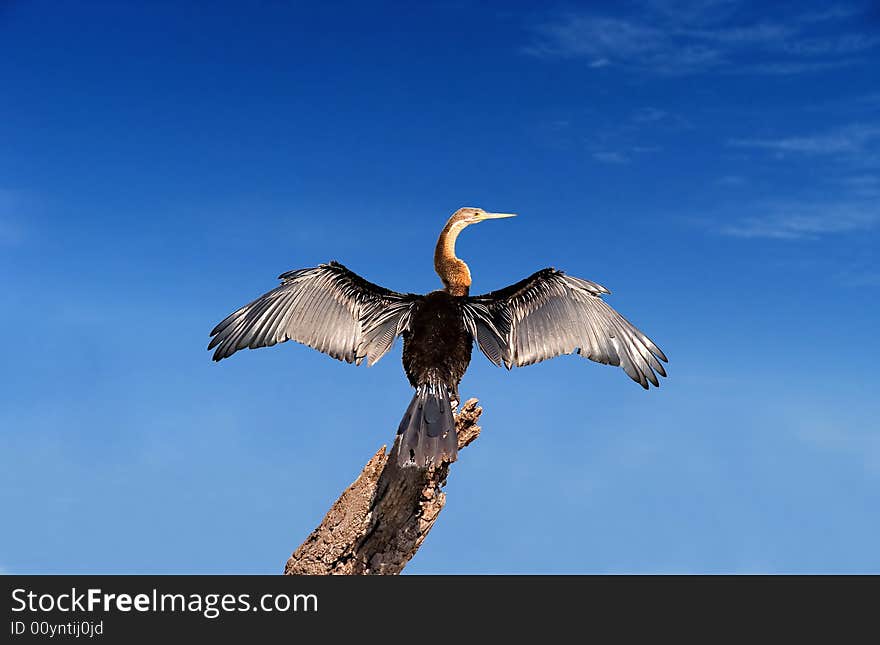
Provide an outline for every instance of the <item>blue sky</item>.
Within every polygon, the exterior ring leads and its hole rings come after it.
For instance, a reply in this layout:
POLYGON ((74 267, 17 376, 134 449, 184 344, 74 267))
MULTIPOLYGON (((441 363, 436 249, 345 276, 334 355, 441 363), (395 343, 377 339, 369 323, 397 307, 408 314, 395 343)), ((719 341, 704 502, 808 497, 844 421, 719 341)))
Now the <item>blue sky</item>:
POLYGON ((521 215, 466 230, 457 249, 471 267, 476 293, 500 288, 548 265, 609 286, 609 302, 653 337, 671 359, 662 388, 644 392, 621 371, 569 356, 507 373, 476 354, 460 392, 482 400, 484 433, 452 469, 445 512, 408 570, 412 572, 880 572, 880 404, 876 395, 880 216, 880 15, 874 3, 750 3, 731 0, 607 3, 307 3, 21 2, 0 4, 0 333, 6 340, 0 370, 0 570, 8 572, 275 573, 380 445, 390 442, 411 393, 400 366, 400 345, 374 368, 354 368, 292 343, 211 363, 207 332, 227 313, 274 286, 279 272, 337 259, 369 279, 402 292, 438 289, 431 261, 435 238, 450 212, 465 205, 521 215))

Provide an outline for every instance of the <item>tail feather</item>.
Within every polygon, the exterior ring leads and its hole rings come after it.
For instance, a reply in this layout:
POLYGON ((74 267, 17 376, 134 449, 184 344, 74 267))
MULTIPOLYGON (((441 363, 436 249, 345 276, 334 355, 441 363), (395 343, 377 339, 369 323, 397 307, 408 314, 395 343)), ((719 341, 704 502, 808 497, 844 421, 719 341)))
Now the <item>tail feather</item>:
POLYGON ((448 387, 443 384, 423 384, 418 386, 399 426, 398 434, 401 435, 398 452, 398 462, 400 466, 410 466, 423 467, 433 463, 438 464, 442 461, 453 462, 457 456, 457 438, 448 387))

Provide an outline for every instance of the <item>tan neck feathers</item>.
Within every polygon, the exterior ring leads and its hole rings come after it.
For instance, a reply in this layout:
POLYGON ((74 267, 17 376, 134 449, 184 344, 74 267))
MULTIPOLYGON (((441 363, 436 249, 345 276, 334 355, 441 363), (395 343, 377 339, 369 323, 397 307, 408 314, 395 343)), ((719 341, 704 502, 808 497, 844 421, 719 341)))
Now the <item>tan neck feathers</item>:
POLYGON ((468 295, 471 279, 470 272, 466 263, 455 256, 455 243, 458 235, 467 225, 463 222, 454 222, 447 225, 443 230, 438 240, 435 251, 434 262, 436 271, 445 285, 446 291, 455 296, 464 296, 468 295))

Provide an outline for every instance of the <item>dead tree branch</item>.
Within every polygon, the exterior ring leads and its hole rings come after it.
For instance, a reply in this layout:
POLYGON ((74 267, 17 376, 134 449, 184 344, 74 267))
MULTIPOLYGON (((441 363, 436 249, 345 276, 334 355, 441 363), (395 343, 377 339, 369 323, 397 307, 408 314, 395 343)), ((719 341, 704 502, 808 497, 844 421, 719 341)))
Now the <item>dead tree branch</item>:
MULTIPOLYGON (((357 478, 332 506, 320 524, 287 560, 284 575, 311 574, 337 574, 350 575, 399 574, 419 548, 445 505, 446 495, 440 490, 446 481, 450 464, 446 462, 425 469, 399 468, 396 457, 397 438, 389 456, 384 446, 371 458, 357 478)), ((473 442, 482 429, 476 424, 482 411, 476 399, 469 399, 456 416, 459 450, 473 442)))

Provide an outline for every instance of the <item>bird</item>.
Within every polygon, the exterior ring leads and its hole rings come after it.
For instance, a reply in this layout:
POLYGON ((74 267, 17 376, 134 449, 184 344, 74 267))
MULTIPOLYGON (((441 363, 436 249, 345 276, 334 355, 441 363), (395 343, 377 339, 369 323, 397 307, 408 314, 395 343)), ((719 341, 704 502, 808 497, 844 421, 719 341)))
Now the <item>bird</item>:
POLYGON ((459 403, 459 384, 470 363, 474 343, 491 363, 511 369, 574 353, 598 363, 619 367, 646 390, 667 375, 662 363, 669 362, 661 348, 602 299, 611 292, 598 283, 569 275, 555 268, 545 268, 512 285, 482 295, 470 296, 472 280, 468 265, 456 255, 456 239, 466 227, 490 220, 514 217, 514 213, 494 213, 467 206, 456 210, 443 228, 435 247, 434 267, 444 287, 424 295, 397 292, 370 282, 336 261, 280 274, 281 284, 227 316, 210 332, 214 361, 225 359, 242 349, 268 347, 292 339, 346 363, 374 365, 390 350, 397 337, 403 337, 403 369, 415 392, 398 427, 397 465, 424 468, 457 459, 457 439, 453 413, 459 403))

